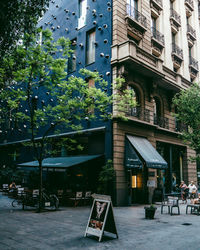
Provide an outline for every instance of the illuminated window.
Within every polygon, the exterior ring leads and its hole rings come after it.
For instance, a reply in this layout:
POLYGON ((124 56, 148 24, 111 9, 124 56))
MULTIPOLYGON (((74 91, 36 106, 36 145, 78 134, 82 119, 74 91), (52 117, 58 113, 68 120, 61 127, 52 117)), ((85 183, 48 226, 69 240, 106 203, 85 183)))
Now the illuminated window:
POLYGON ((135 175, 133 176, 132 177, 132 188, 137 188, 137 176, 135 175))

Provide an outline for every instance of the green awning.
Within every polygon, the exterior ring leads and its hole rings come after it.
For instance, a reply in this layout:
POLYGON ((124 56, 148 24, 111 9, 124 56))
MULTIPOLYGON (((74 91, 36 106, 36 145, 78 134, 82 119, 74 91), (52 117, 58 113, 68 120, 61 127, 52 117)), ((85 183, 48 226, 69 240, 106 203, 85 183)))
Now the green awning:
POLYGON ((143 159, 146 164, 146 166, 149 168, 164 169, 168 168, 167 163, 152 145, 146 138, 134 136, 127 135, 127 138, 130 142, 134 148, 139 157, 143 159))
MULTIPOLYGON (((63 157, 45 158, 42 162, 43 169, 44 168, 66 168, 81 164, 98 158, 103 156, 101 155, 88 155, 86 156, 81 156, 63 157)), ((28 167, 37 167, 39 166, 38 161, 33 161, 29 162, 18 164, 19 166, 28 167)))
POLYGON ((142 165, 142 161, 139 158, 139 157, 133 147, 129 140, 126 137, 125 144, 125 154, 124 163, 126 168, 130 169, 134 168, 141 169, 143 164, 142 165))

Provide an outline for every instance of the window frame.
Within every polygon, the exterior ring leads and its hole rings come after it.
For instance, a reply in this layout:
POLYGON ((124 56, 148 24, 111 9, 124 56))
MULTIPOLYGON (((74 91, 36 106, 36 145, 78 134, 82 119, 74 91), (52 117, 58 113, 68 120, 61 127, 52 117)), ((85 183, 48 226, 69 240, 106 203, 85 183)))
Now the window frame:
POLYGON ((96 40, 96 30, 94 29, 89 30, 86 34, 86 52, 85 50, 86 56, 85 61, 86 65, 89 65, 95 63, 96 55, 95 38, 96 40), (93 34, 94 32, 94 36, 92 37, 94 37, 90 43, 90 38, 91 34, 93 34), (90 57, 90 49, 94 50, 93 51, 91 54, 92 54, 92 58, 90 59, 89 59, 90 57), (90 48, 90 44, 93 43, 91 46, 93 47, 91 48, 90 48))

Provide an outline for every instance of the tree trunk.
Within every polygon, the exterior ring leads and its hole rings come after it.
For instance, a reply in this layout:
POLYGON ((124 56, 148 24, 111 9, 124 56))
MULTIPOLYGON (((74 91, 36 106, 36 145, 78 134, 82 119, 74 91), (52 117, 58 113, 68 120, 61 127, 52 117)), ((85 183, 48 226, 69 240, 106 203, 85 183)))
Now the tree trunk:
POLYGON ((38 212, 41 212, 42 208, 42 195, 43 189, 42 191, 43 187, 43 179, 42 172, 43 174, 42 167, 42 161, 39 161, 39 174, 40 178, 39 187, 39 203, 38 212))

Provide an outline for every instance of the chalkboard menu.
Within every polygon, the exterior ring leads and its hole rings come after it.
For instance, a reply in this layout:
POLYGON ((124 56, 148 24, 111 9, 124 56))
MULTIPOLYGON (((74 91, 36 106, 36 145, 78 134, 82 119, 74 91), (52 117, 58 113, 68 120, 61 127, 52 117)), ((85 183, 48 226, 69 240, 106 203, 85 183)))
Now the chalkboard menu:
POLYGON ((104 231, 106 231, 115 234, 118 239, 118 236, 115 223, 114 218, 112 203, 111 198, 110 196, 94 194, 93 197, 94 199, 89 218, 85 233, 85 238, 88 234, 98 236, 101 242, 104 231))

